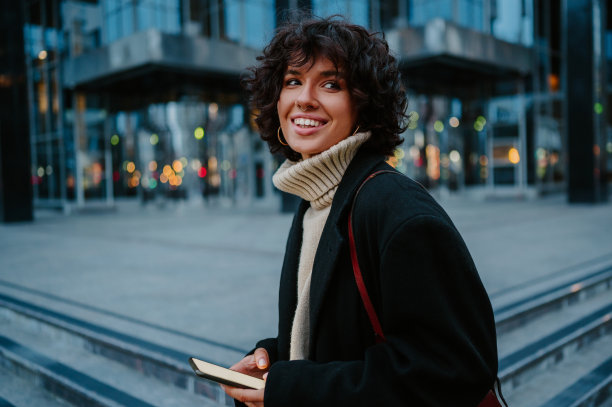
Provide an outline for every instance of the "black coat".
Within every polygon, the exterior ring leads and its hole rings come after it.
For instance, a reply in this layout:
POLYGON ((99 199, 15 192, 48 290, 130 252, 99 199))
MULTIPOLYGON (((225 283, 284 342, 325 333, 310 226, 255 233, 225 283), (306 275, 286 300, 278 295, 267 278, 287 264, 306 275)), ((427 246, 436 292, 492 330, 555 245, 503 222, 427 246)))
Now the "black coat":
POLYGON ((354 279, 348 246, 347 217, 355 191, 366 176, 379 169, 392 169, 380 157, 361 150, 351 162, 338 188, 316 252, 311 279, 309 360, 288 362, 291 328, 297 301, 297 272, 303 231, 302 222, 309 203, 303 200, 296 214, 289 234, 280 282, 278 336, 257 343, 268 350, 272 363, 265 390, 265 407, 330 406, 476 406, 491 387, 497 374, 497 356, 495 326, 490 303, 464 241, 445 212, 421 186, 403 175, 384 173, 370 180, 359 193, 353 216, 357 252, 364 279, 388 341, 377 345, 354 279))

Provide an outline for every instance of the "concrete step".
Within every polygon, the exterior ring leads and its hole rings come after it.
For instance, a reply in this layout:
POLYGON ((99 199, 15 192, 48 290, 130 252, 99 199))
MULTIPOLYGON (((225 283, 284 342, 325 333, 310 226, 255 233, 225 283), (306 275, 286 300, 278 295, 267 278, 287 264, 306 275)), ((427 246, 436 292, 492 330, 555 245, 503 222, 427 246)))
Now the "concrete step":
MULTIPOLYGON (((230 403, 216 385, 195 378, 186 361, 190 355, 213 361, 221 354, 223 359, 235 361, 243 354, 243 350, 205 341, 204 352, 186 353, 199 338, 185 338, 189 335, 178 332, 164 332, 164 336, 156 336, 165 329, 144 322, 106 313, 96 309, 83 310, 82 304, 77 304, 78 310, 86 319, 75 318, 73 313, 58 312, 57 298, 43 299, 37 292, 18 297, 15 290, 9 295, 0 293, 0 317, 17 331, 24 330, 27 334, 11 334, 7 343, 25 349, 25 354, 39 353, 45 365, 58 363, 88 377, 83 380, 87 383, 98 381, 108 388, 152 405, 163 405, 169 397, 160 396, 154 400, 131 395, 132 385, 122 389, 121 384, 134 380, 138 382, 144 377, 155 381, 146 385, 155 387, 170 384, 175 387, 169 391, 205 394, 207 399, 222 404, 230 403), (91 359, 93 364, 78 368, 72 367, 72 358, 58 352, 44 353, 44 344, 30 343, 31 337, 38 337, 42 333, 60 343, 72 343, 85 352, 79 359, 91 359), (122 371, 121 375, 106 374, 99 378, 91 376, 92 366, 102 366, 109 363, 136 373, 132 378, 109 383, 104 382, 105 377, 131 374, 122 371), (170 343, 181 343, 181 351, 145 339, 149 336, 170 343), (120 320, 122 331, 109 328, 120 320)), ((520 310, 520 322, 499 335, 500 351, 500 374, 505 394, 513 395, 519 392, 536 377, 550 377, 546 368, 571 362, 573 354, 590 348, 601 339, 610 336, 609 277, 612 268, 599 264, 588 269, 564 275, 562 279, 552 279, 547 285, 537 281, 538 290, 531 288, 521 297, 516 294, 497 297, 497 321, 500 314, 520 310), (541 307, 542 302, 563 296, 564 307, 541 307), (572 287, 568 296, 567 287, 572 287)), ((15 354, 3 357, 14 370, 39 371, 41 369, 26 369, 34 363, 15 354)), ((604 400, 606 386, 596 395, 604 400)), ((581 378, 574 375, 570 379, 579 382, 581 378)), ((566 382, 567 388, 574 382, 566 382)))
POLYGON ((186 406, 227 405, 231 402, 216 384, 197 378, 187 363, 188 356, 198 356, 207 360, 206 355, 185 353, 65 315, 39 307, 5 295, 0 295, 0 324, 3 336, 0 340, 0 360, 13 371, 29 376, 31 380, 43 383, 44 387, 53 389, 55 394, 77 405, 99 405, 186 406))
POLYGON ((536 281, 537 290, 531 288, 521 297, 514 293, 507 294, 505 304, 500 305, 499 297, 495 308, 498 327, 499 373, 504 394, 511 406, 599 406, 610 398, 610 382, 612 362, 606 363, 609 357, 612 361, 612 267, 608 264, 597 264, 587 270, 574 270, 570 273, 547 282, 536 281))
MULTIPOLYGON (((552 407, 562 405, 567 405, 571 407, 589 407, 612 403, 612 357, 610 357, 578 380, 552 399, 545 403, 542 407, 552 407)), ((609 343, 605 346, 612 347, 612 344, 609 343)))
POLYGON ((29 378, 17 374, 12 370, 0 364, 0 407, 30 407, 34 406, 57 407, 70 407, 68 403, 47 391, 29 378), (15 389, 21 389, 21 391, 15 391, 15 389))
POLYGON ((524 325, 519 329, 514 329, 497 335, 498 351, 500 359, 503 359, 514 353, 519 351, 523 348, 527 347, 539 339, 553 335, 558 331, 569 325, 575 326, 577 323, 600 309, 605 308, 612 303, 612 297, 605 295, 599 295, 574 304, 569 307, 548 312, 544 314, 540 314, 537 319, 533 319, 524 325))
POLYGON ((602 336, 612 336, 612 303, 611 303, 594 311, 575 322, 565 325, 553 332, 541 337, 537 337, 532 341, 508 354, 502 356, 499 361, 499 376, 505 389, 517 387, 532 377, 534 371, 540 371, 542 366, 549 366, 559 362, 576 349, 586 345, 602 336))
POLYGON ((588 407, 598 406, 610 399, 610 379, 612 375, 612 335, 605 335, 572 351, 568 351, 560 361, 553 361, 547 364, 541 364, 537 370, 532 370, 530 376, 523 381, 519 387, 509 391, 508 387, 504 387, 504 395, 510 407, 588 407))
POLYGON ((500 335, 518 328, 543 315, 569 307, 593 297, 607 293, 609 294, 612 289, 612 264, 605 263, 589 267, 585 270, 554 278, 547 281, 532 281, 531 285, 521 286, 522 295, 517 296, 517 290, 511 290, 503 297, 499 296, 492 300, 495 314, 497 333, 500 335), (534 292, 533 287, 537 287, 539 289, 534 292))
MULTIPOLYGON (((192 322, 193 329, 177 328, 185 325, 182 320, 175 324, 172 320, 165 321, 161 325, 156 318, 150 319, 146 315, 112 312, 110 307, 101 308, 87 302, 77 301, 43 291, 5 281, 0 278, 0 303, 3 295, 22 302, 27 309, 33 313, 41 315, 60 324, 66 323, 70 326, 80 327, 84 330, 104 335, 113 331, 112 337, 116 333, 125 338, 124 342, 133 342, 137 345, 140 340, 147 344, 160 345, 164 348, 171 348, 195 353, 201 355, 210 355, 213 361, 223 365, 232 364, 244 355, 251 346, 254 339, 249 341, 242 347, 216 340, 218 332, 202 331, 199 319, 192 322)), ((159 307, 163 307, 163 301, 160 301, 159 307)), ((18 302, 10 300, 11 304, 18 302)), ((165 313, 160 309, 159 314, 165 313)))

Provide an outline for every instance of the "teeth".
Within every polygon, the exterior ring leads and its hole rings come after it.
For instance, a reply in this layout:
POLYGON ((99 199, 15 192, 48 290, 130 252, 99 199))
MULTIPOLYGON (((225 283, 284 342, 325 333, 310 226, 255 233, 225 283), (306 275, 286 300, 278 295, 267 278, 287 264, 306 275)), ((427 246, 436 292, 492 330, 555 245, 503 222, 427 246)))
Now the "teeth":
POLYGON ((315 120, 302 118, 295 118, 294 123, 300 126, 317 127, 321 125, 321 122, 315 120))

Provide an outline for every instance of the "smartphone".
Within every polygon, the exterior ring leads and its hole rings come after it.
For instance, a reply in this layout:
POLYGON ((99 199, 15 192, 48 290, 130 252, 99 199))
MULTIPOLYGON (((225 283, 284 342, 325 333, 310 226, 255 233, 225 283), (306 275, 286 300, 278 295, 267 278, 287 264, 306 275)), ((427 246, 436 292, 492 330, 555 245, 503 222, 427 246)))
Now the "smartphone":
POLYGON ((256 390, 263 389, 265 385, 264 380, 238 372, 213 364, 191 357, 189 362, 196 375, 203 378, 234 387, 256 389, 256 390))

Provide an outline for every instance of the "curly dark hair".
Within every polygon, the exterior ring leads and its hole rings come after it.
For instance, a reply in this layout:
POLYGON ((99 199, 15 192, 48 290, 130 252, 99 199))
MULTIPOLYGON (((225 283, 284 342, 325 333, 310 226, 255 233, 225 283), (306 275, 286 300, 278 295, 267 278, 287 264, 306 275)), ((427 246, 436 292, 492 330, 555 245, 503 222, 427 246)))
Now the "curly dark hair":
POLYGON ((257 57, 259 64, 248 69, 249 73, 243 79, 243 85, 250 94, 250 105, 256 116, 255 120, 263 140, 267 142, 272 153, 281 152, 289 159, 296 161, 302 158, 300 154, 279 142, 277 135, 279 124, 277 105, 287 67, 291 65, 300 67, 308 63, 312 63, 319 57, 328 58, 337 68, 342 67, 351 98, 356 107, 360 131, 372 131, 372 136, 363 146, 373 152, 388 155, 403 141, 400 135, 406 128, 408 118, 406 114, 407 101, 396 58, 391 55, 386 40, 376 33, 371 33, 361 26, 352 24, 339 15, 323 18, 309 16, 304 20, 303 15, 292 19, 277 29, 275 36, 263 51, 263 55, 257 57))

